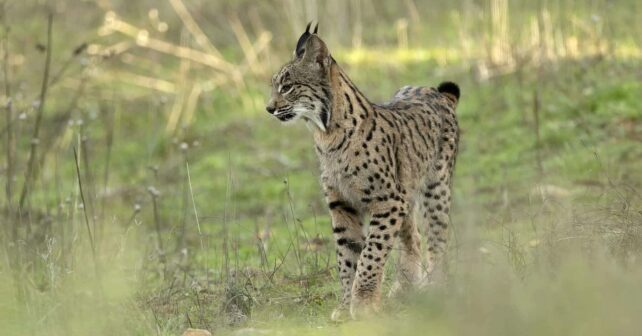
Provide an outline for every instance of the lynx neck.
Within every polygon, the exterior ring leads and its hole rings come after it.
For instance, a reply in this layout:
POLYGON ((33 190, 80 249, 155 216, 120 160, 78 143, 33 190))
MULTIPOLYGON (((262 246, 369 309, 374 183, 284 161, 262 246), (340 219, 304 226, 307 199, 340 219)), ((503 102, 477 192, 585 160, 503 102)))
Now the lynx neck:
POLYGON ((344 148, 346 144, 349 140, 356 132, 370 117, 373 112, 373 108, 367 99, 352 82, 344 71, 334 62, 330 71, 330 84, 332 104, 326 132, 318 130, 314 131, 314 138, 317 152, 320 156, 334 154, 344 148))

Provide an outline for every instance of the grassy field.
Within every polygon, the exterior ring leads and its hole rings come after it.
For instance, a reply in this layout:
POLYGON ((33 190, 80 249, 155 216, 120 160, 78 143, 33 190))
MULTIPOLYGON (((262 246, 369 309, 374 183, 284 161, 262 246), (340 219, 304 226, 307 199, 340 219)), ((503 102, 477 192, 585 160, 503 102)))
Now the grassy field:
MULTIPOLYGON (((304 1, 97 1, 59 0, 2 3, 0 52, 1 158, 0 178, 4 191, 0 197, 0 333, 4 335, 179 335, 188 327, 208 329, 215 335, 639 335, 642 325, 642 100, 641 5, 636 1, 548 1, 502 0, 446 2, 353 0, 304 1), (290 57, 296 39, 310 19, 316 19, 333 55, 372 102, 388 100, 397 88, 409 84, 434 86, 447 79, 457 82, 463 90, 457 114, 463 131, 455 176, 447 282, 424 292, 384 301, 385 310, 378 319, 334 324, 328 319, 339 295, 330 222, 318 182, 318 168, 311 135, 303 124, 285 128, 265 112, 271 74, 290 57)), ((386 289, 395 270, 394 254, 387 268, 386 289)))

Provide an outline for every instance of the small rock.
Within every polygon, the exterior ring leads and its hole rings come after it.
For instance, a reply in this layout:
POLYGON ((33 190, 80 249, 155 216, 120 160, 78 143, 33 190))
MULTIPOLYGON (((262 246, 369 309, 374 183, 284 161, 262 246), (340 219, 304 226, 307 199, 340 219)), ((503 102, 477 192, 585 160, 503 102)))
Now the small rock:
POLYGON ((183 336, 212 336, 212 335, 208 330, 200 329, 196 329, 188 328, 187 331, 186 329, 182 335, 183 336))
POLYGON ((270 335, 271 331, 270 330, 251 328, 243 328, 245 329, 240 329, 236 330, 233 334, 235 336, 244 336, 263 335, 270 335))
POLYGON ((571 192, 568 190, 558 186, 552 185, 538 185, 531 190, 531 194, 534 196, 540 196, 543 201, 554 200, 560 200, 569 196, 571 196, 571 192))

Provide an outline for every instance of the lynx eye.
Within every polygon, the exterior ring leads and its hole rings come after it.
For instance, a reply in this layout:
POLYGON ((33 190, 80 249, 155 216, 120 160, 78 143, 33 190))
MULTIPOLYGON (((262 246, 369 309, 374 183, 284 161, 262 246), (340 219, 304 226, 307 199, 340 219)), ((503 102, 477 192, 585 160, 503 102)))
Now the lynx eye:
POLYGON ((282 94, 286 94, 290 92, 293 88, 294 87, 290 84, 286 84, 281 87, 280 93, 282 94))

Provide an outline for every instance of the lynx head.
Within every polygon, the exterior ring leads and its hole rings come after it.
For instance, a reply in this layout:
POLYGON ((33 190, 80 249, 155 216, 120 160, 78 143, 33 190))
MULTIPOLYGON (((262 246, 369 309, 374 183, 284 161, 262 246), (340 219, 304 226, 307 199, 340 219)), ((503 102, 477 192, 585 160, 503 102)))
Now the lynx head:
POLYGON ((272 90, 271 97, 266 107, 267 111, 283 122, 287 122, 302 119, 312 124, 320 130, 325 132, 330 116, 331 108, 330 71, 333 61, 325 43, 317 35, 318 26, 311 31, 309 22, 304 33, 300 36, 294 52, 293 59, 281 67, 281 69, 272 76, 272 90))

